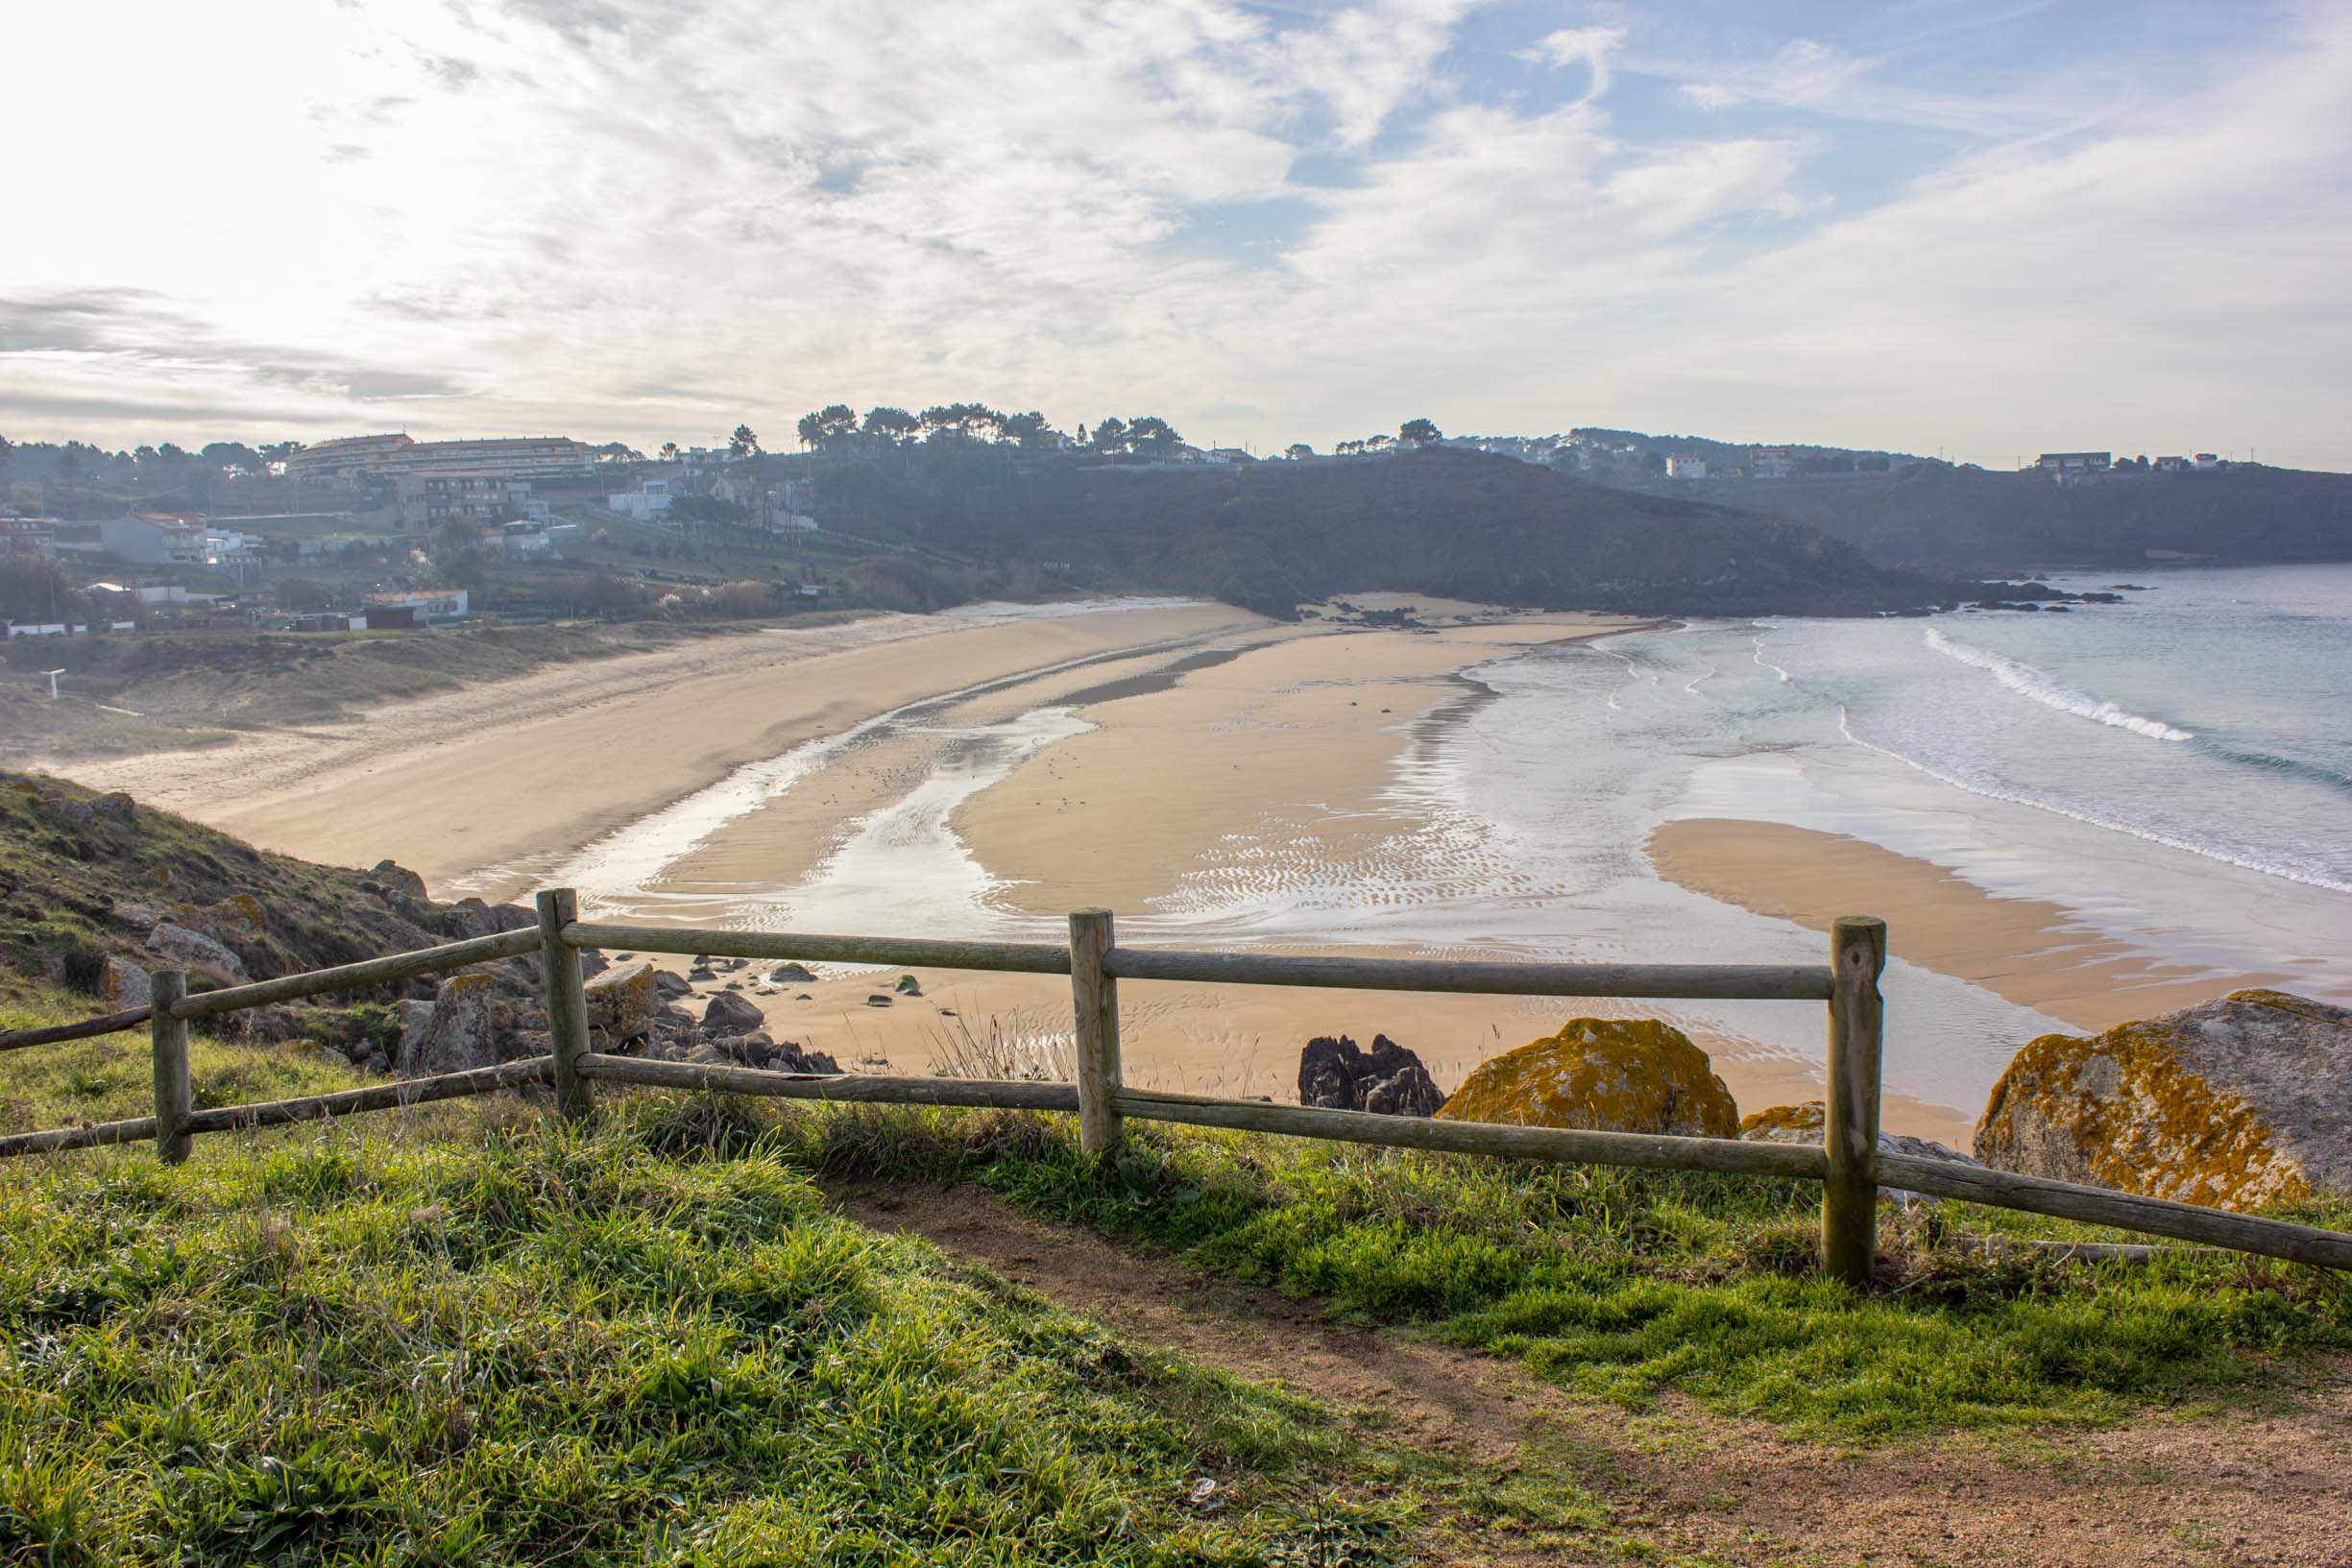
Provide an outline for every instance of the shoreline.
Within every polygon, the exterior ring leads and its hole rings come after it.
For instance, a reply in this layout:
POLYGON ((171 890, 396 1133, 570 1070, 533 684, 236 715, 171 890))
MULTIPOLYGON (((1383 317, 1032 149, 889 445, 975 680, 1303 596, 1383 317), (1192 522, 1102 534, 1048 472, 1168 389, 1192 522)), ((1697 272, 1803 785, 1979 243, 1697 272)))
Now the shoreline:
POLYGON ((2086 914, 2051 901, 1989 893, 1947 867, 1841 833, 1767 821, 1700 817, 1670 820, 1652 830, 1643 848, 1661 876, 1691 892, 1826 933, 1836 914, 1889 909, 1889 953, 2044 1013, 2086 1033, 2200 1003, 2248 986, 2292 984, 2292 976, 2260 973, 2222 973, 2163 960, 2101 932, 2086 914))

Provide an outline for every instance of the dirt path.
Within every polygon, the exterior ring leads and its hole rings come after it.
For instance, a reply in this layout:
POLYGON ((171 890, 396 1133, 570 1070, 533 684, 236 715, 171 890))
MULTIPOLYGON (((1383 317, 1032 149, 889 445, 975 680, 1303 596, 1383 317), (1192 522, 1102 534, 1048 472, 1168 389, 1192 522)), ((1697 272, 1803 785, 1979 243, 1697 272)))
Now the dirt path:
MULTIPOLYGON (((873 1229, 910 1232, 1129 1338, 1255 1381, 1278 1383, 1360 1417, 1370 1435, 1545 1480, 1598 1497, 1617 1532, 1658 1552, 1729 1564, 1883 1563, 2073 1568, 2263 1564, 2352 1568, 2352 1363, 2291 1414, 2155 1414, 2113 1431, 1952 1435, 1860 1451, 1812 1442, 1669 1398, 1642 1414, 1575 1401, 1508 1363, 1394 1333, 1351 1328, 1275 1292, 1211 1276, 1163 1255, 1019 1214, 979 1188, 867 1187, 836 1191, 844 1211, 873 1229)), ((1624 1561, 1615 1542, 1534 1551, 1492 1533, 1447 1560, 1503 1563, 1624 1561)))

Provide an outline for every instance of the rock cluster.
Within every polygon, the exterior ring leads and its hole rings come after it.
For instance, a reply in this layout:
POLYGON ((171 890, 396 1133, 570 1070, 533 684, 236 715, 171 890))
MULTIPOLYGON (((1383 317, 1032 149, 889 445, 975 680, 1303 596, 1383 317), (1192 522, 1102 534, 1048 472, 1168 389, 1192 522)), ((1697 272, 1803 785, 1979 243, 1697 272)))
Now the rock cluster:
MULTIPOLYGON (((1776 1106, 1748 1115, 1740 1120, 1738 1136, 1746 1141, 1796 1144, 1819 1146, 1825 1139, 1826 1112, 1824 1101, 1814 1100, 1796 1105, 1776 1106)), ((1942 1160, 1975 1166, 1981 1163, 1938 1142, 1880 1129, 1877 1146, 1879 1151, 1919 1158, 1942 1160)), ((1881 1186, 1880 1194, 1903 1202, 1927 1201, 1923 1195, 1900 1189, 1881 1186)))
POLYGON ((1417 1055, 1380 1033, 1368 1054, 1348 1036, 1315 1038, 1303 1049, 1298 1074, 1299 1104, 1306 1106, 1419 1117, 1431 1116, 1444 1099, 1417 1055))
POLYGON ((2199 1007, 2122 1025, 2095 1037, 2043 1035, 2019 1051, 1994 1088, 1976 1138, 1976 1158, 1998 1169, 2217 1207, 2253 1209, 2306 1198, 2320 1191, 2352 1194, 2352 1010, 2268 990, 2251 988, 2199 1007))
POLYGON ((1727 1086, 1712 1072, 1708 1056, 1678 1029, 1658 1021, 1579 1018, 1568 1021, 1558 1032, 1480 1064, 1435 1114, 1451 1120, 1668 1135, 1730 1138, 1738 1135, 1738 1112, 1727 1086))

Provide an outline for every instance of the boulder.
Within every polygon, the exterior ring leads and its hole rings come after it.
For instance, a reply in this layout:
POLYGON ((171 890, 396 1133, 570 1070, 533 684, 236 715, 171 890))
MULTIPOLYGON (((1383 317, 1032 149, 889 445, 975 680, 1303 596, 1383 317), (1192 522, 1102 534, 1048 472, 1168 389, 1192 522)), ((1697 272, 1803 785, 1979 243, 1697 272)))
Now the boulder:
POLYGON ((2137 1194, 2231 1209, 2256 1209, 2328 1193, 2352 1195, 2352 1010, 2265 989, 2250 989, 2198 1007, 2120 1025, 2095 1037, 2043 1035, 2019 1051, 1995 1086, 1976 1137, 1976 1156, 1994 1168, 2137 1194))
POLYGON ((400 866, 387 858, 378 861, 367 874, 368 878, 378 884, 388 893, 420 903, 426 901, 428 896, 425 882, 419 874, 400 866))
POLYGON ((127 825, 134 823, 136 819, 136 808, 134 799, 127 792, 115 791, 99 794, 89 804, 94 814, 127 825))
POLYGON ((411 1058, 430 1027, 435 1006, 434 1001, 412 999, 403 999, 393 1003, 402 1022, 401 1034, 391 1054, 392 1062, 405 1062, 411 1058))
POLYGON ((871 993, 866 1000, 866 1004, 870 1007, 890 1007, 893 1003, 893 999, 890 995, 883 993, 871 993))
POLYGON ((401 1074, 414 1077, 468 1070, 495 1064, 499 1059, 497 1000, 495 979, 485 972, 473 971, 454 974, 441 983, 423 1029, 412 1042, 404 1038, 398 1067, 401 1074))
POLYGON ((787 962, 773 967, 766 973, 765 978, 770 983, 779 985, 814 983, 816 977, 802 964, 795 962, 787 962))
POLYGON ((151 1005, 152 996, 149 973, 138 965, 109 953, 105 958, 101 968, 97 995, 108 1011, 123 1011, 151 1005))
POLYGON ((910 974, 903 974, 896 982, 894 988, 897 994, 911 997, 918 997, 922 994, 920 982, 916 977, 910 974))
MULTIPOLYGON (((1825 1138, 1826 1113, 1824 1102, 1815 1100, 1797 1105, 1776 1106, 1748 1115, 1740 1120, 1738 1137, 1747 1141, 1821 1146, 1825 1138)), ((1880 1129, 1877 1144, 1879 1152, 1976 1166, 1982 1163, 1937 1142, 1880 1129)), ((1922 1194, 1882 1185, 1880 1193, 1901 1202, 1932 1201, 1922 1194)))
POLYGON ((490 905, 477 897, 468 897, 449 906, 440 914, 436 923, 444 934, 453 939, 463 940, 537 926, 536 910, 513 905, 490 905))
POLYGON ((1422 1117, 1431 1116, 1444 1098, 1416 1054, 1380 1034, 1368 1054, 1350 1037, 1316 1037, 1303 1049, 1297 1080, 1300 1105, 1422 1117))
POLYGON ((1653 1134, 1731 1138, 1737 1135, 1739 1115, 1727 1086, 1712 1073, 1709 1058, 1678 1029, 1658 1021, 1579 1018, 1568 1021, 1558 1032, 1480 1064, 1435 1114, 1445 1119, 1653 1134))
POLYGON ((224 984, 244 984, 249 977, 241 958, 227 946, 212 937, 169 921, 159 921, 149 933, 146 948, 181 965, 202 971, 224 984))
POLYGON ((117 902, 111 907, 111 918, 119 924, 142 931, 150 929, 162 918, 162 911, 154 905, 136 902, 117 902))
POLYGON ((657 981, 661 973, 642 959, 610 967, 584 982, 588 1025, 613 1042, 642 1038, 649 1032, 665 999, 657 981))
POLYGON ((701 1021, 701 1027, 706 1034, 741 1033, 764 1027, 764 1017, 756 1005, 738 994, 722 992, 712 997, 706 1005, 701 1021))
POLYGON ((684 977, 672 971, 654 970, 652 983, 659 997, 665 1001, 669 1001, 691 994, 692 986, 684 977))

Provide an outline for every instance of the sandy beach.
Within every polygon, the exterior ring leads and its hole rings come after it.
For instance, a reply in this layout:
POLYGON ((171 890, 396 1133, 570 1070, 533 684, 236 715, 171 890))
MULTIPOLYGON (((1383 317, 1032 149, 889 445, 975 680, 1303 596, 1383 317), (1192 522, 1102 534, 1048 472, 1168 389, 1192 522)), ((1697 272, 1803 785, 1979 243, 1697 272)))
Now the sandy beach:
MULTIPOLYGON (((890 617, 634 656, 385 707, 349 724, 248 736, 224 748, 90 764, 73 771, 291 853, 361 866, 388 856, 422 872, 437 894, 511 899, 555 881, 578 885, 593 909, 665 923, 1055 938, 1069 907, 1110 906, 1129 942, 1304 950, 1287 908, 1334 889, 1360 905, 1411 904, 1437 860, 1495 852, 1432 832, 1423 800, 1395 786, 1412 755, 1493 695, 1468 672, 1529 648, 1628 630, 1626 617, 1526 614, 1422 602, 1419 628, 1277 622, 1214 604, 890 617)), ((1887 911, 1899 958, 2086 1030, 2200 1001, 2235 984, 2112 942, 2063 905, 1989 895, 1948 869, 1843 835, 1773 823, 1669 820, 1641 846, 1660 877, 1721 904, 1818 930, 1848 908, 1887 911)), ((1578 1013, 1638 1015, 1639 1003, 1131 984, 1122 1001, 1128 1068, 1136 1081, 1200 1092, 1290 1095, 1299 1045, 1314 1035, 1389 1036, 1419 1052, 1443 1085, 1578 1013)), ((918 1073, 980 1049, 1050 1070, 1069 1025, 1066 984, 1050 978, 919 972, 920 997, 888 992, 897 976, 828 971, 813 984, 768 986, 752 968, 719 975, 758 1002, 779 1039, 918 1073)), ((1812 1050, 1692 1025, 1745 1111, 1817 1096, 1812 1050)), ((1974 1109, 1891 1094, 1886 1124, 1965 1146, 1974 1109)), ((1356 941, 1361 954, 1525 956, 1520 949, 1356 941)), ((1546 895, 1501 861, 1473 868, 1489 897, 1540 904, 1546 895)))

